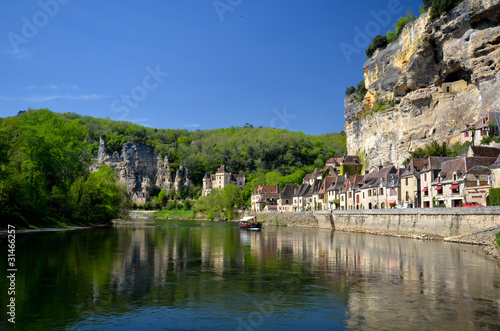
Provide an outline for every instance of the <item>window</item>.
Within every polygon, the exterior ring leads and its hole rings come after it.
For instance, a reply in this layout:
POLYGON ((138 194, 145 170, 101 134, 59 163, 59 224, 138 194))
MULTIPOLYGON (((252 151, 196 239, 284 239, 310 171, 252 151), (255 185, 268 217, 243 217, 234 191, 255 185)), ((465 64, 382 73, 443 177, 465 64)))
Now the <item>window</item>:
POLYGON ((410 192, 406 191, 405 198, 406 201, 409 201, 409 193, 410 192))
POLYGON ((425 173, 424 176, 424 181, 427 181, 427 173, 425 173))
POLYGON ((356 203, 360 203, 359 202, 360 198, 359 200, 359 195, 356 195, 356 203))
POLYGON ((465 131, 467 132, 464 132, 464 137, 469 137, 469 131, 465 131))
POLYGON ((371 197, 371 190, 368 191, 368 196, 371 197))
POLYGON ((384 189, 382 188, 379 189, 379 194, 382 195, 384 194, 384 189))

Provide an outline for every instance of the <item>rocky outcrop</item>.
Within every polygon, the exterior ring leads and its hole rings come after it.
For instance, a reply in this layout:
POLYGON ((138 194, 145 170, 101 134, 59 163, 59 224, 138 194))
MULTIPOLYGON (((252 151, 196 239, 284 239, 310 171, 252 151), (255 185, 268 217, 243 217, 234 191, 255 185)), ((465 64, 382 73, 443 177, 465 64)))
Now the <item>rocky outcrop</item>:
POLYGON ((146 145, 129 143, 124 144, 121 152, 115 152, 112 154, 106 154, 106 148, 105 141, 101 136, 96 163, 92 166, 91 170, 96 171, 101 164, 106 164, 114 170, 119 180, 125 183, 128 191, 131 195, 136 192, 147 192, 148 187, 154 184, 167 191, 174 190, 178 190, 183 186, 192 187, 192 182, 188 177, 190 172, 181 164, 174 177, 174 173, 170 168, 168 157, 166 157, 162 160, 160 156, 154 153, 154 149, 146 145))
POLYGON ((359 102, 348 96, 345 101, 346 132, 348 153, 362 155, 368 167, 391 163, 399 166, 407 156, 408 152, 433 140, 451 143, 460 141, 460 133, 487 111, 500 111, 500 0, 466 0, 450 12, 433 21, 425 14, 406 26, 398 40, 388 45, 384 50, 378 51, 363 65, 365 85, 368 91, 363 101, 359 102), (380 110, 374 112, 376 104, 380 110))

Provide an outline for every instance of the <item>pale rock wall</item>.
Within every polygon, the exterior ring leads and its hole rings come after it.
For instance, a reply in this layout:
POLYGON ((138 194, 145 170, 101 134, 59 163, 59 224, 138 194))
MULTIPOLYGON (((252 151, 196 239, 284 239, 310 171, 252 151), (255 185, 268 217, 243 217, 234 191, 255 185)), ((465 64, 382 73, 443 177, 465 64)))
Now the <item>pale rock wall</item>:
POLYGON ((435 21, 430 21, 427 14, 423 14, 415 21, 407 25, 399 39, 388 45, 386 49, 377 52, 364 65, 365 84, 369 92, 362 102, 357 102, 351 97, 347 97, 345 101, 346 132, 348 153, 362 155, 368 168, 388 163, 398 166, 406 159, 409 151, 435 140, 452 143, 460 141, 460 132, 473 123, 483 114, 489 111, 500 111, 500 15, 500 0, 466 0, 456 8, 435 21), (364 115, 378 102, 387 103, 391 100, 395 101, 395 107, 364 115), (443 83, 458 87, 451 93, 446 93, 442 88, 443 83))

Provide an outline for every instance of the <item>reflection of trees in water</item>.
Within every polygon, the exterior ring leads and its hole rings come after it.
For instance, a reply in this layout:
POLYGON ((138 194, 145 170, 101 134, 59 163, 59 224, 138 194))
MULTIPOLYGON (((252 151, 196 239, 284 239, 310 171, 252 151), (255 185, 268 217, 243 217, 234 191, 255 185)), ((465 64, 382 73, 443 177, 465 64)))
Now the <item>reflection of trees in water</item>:
MULTIPOLYGON (((307 296, 318 292, 331 294, 349 308, 349 328, 375 329, 390 325, 400 325, 401 320, 418 325, 424 321, 438 325, 447 321, 458 321, 474 329, 500 320, 495 302, 500 296, 499 289, 492 287, 493 282, 500 283, 499 274, 494 264, 481 255, 461 251, 457 245, 357 234, 335 233, 331 231, 311 229, 266 228, 260 232, 241 231, 221 223, 216 226, 201 223, 181 223, 170 221, 170 227, 163 223, 141 227, 120 227, 108 229, 35 235, 19 239, 19 269, 27 272, 18 273, 19 294, 16 299, 23 303, 23 310, 19 312, 19 321, 23 320, 23 314, 45 314, 49 322, 59 318, 61 327, 90 314, 105 314, 118 311, 126 311, 135 306, 166 306, 183 308, 193 303, 210 305, 214 298, 224 297, 230 293, 243 293, 252 297, 266 297, 277 291, 285 296, 287 304, 307 305, 307 296)), ((6 293, 1 293, 0 298, 6 303, 6 293)))

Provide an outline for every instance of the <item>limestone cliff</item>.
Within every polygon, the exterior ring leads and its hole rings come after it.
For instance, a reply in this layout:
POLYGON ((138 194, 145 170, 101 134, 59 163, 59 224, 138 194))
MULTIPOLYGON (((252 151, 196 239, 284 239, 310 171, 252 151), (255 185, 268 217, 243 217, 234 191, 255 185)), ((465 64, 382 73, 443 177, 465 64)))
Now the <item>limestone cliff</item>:
POLYGON ((453 143, 460 140, 460 132, 478 119, 480 115, 490 111, 500 111, 500 0, 466 0, 451 11, 432 22, 427 14, 423 14, 415 21, 406 26, 398 40, 389 44, 385 49, 378 51, 364 65, 364 81, 368 92, 361 102, 352 97, 345 98, 346 131, 348 154, 361 154, 369 168, 390 162, 399 166, 407 156, 408 152, 433 140, 453 143))
POLYGON ((96 171, 100 165, 105 164, 109 165, 116 173, 118 179, 126 184, 127 189, 131 194, 137 192, 146 192, 149 186, 155 184, 161 189, 165 189, 167 192, 174 189, 179 190, 181 186, 192 186, 192 183, 188 177, 189 171, 181 165, 175 174, 170 168, 168 157, 161 159, 160 155, 156 155, 153 148, 141 144, 125 143, 121 151, 111 154, 106 154, 106 149, 105 140, 101 138, 96 162, 90 170, 96 171))

